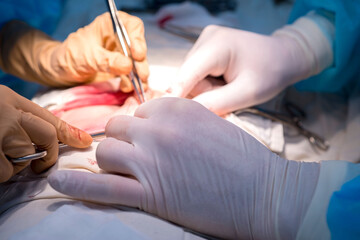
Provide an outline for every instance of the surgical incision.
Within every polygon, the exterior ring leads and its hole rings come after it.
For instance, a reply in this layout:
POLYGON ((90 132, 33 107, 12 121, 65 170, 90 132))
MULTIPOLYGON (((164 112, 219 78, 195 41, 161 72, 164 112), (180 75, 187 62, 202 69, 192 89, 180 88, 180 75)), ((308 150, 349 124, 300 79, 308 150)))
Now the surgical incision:
MULTIPOLYGON (((120 85, 109 82, 101 82, 92 84, 75 87, 61 91, 56 91, 56 101, 49 99, 54 98, 54 94, 48 94, 49 97, 43 96, 40 102, 40 105, 45 106, 55 115, 67 122, 91 134, 104 131, 106 124, 110 118, 116 115, 133 115, 134 112, 139 105, 139 102, 133 92, 129 93, 122 92, 117 88, 120 85)), ((148 89, 145 93, 148 101, 154 98, 161 97, 162 93, 148 89)))

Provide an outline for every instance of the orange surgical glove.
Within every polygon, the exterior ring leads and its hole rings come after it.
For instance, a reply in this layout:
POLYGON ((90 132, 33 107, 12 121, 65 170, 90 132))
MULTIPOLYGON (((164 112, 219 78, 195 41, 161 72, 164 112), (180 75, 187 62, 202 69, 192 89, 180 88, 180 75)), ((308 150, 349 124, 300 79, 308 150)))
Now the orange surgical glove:
POLYGON ((32 143, 36 144, 40 148, 47 151, 47 155, 42 159, 35 160, 31 162, 31 167, 34 172, 39 173, 49 168, 56 162, 59 148, 58 140, 73 147, 82 148, 86 148, 92 143, 92 139, 90 135, 64 122, 45 109, 17 94, 7 87, 0 85, 0 95, 2 99, 0 102, 0 167, 0 182, 4 182, 27 166, 29 162, 13 164, 7 158, 16 158, 35 153, 35 149, 32 143))
MULTIPOLYGON (((107 73, 113 75, 124 75, 129 74, 133 66, 131 60, 123 55, 120 51, 119 43, 114 32, 112 22, 108 12, 99 16, 90 24, 69 35, 64 42, 59 42, 52 39, 44 33, 31 27, 25 23, 15 20, 8 23, 0 30, 0 67, 6 72, 26 80, 37 82, 54 87, 70 86, 94 80, 98 72, 107 73)), ((145 83, 149 74, 146 56, 147 48, 144 36, 144 31, 143 22, 138 18, 119 11, 118 15, 122 20, 128 32, 132 44, 131 48, 131 52, 136 64, 139 76, 145 83)), ((127 83, 127 77, 121 85, 129 91, 133 90, 131 84, 127 83)))

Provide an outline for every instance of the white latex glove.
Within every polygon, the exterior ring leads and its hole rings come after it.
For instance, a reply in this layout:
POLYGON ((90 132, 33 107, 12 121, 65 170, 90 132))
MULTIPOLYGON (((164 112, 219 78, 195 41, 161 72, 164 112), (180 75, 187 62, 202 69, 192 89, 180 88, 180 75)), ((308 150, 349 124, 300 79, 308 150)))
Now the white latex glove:
MULTIPOLYGON (((197 96, 193 98, 217 114, 224 114, 239 109, 262 103, 272 98, 288 86, 320 72, 331 64, 333 60, 333 55, 330 43, 316 23, 307 17, 303 17, 293 24, 277 31, 271 36, 267 36, 219 26, 210 26, 205 28, 198 40, 190 51, 178 74, 176 82, 168 91, 174 97, 185 97, 189 94, 197 96), (207 78, 208 75, 217 77, 222 75, 226 83, 224 86, 207 78)), ((331 24, 325 21, 331 30, 331 24)))
POLYGON ((175 98, 162 98, 149 101, 141 105, 135 113, 135 117, 125 116, 117 116, 108 123, 106 130, 107 138, 100 143, 97 149, 97 160, 100 167, 109 173, 95 174, 73 171, 56 171, 47 178, 52 187, 61 192, 77 198, 92 201, 119 204, 135 207, 186 227, 207 234, 223 238, 252 239, 272 239, 277 238, 294 239, 310 202, 317 182, 319 167, 318 163, 302 163, 283 159, 271 152, 260 143, 241 129, 211 112, 199 104, 191 100, 175 98))

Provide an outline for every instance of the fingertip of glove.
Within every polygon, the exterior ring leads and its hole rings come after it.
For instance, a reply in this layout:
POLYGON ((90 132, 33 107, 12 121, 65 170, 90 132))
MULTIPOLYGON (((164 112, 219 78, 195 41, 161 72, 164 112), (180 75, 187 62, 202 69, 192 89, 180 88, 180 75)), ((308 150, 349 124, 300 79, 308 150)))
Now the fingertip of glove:
POLYGON ((50 186, 56 190, 60 191, 61 189, 62 183, 65 183, 66 179, 66 172, 58 171, 56 171, 52 173, 47 177, 48 183, 49 181, 50 186))
POLYGON ((86 132, 71 125, 63 121, 61 121, 61 126, 57 129, 59 129, 58 134, 59 132, 59 140, 64 143, 70 146, 78 148, 85 148, 90 146, 93 140, 91 136, 86 132))
POLYGON ((147 51, 146 46, 141 46, 145 43, 141 42, 143 41, 138 40, 134 41, 134 45, 138 47, 134 48, 136 47, 132 47, 131 52, 133 57, 135 61, 141 62, 145 60, 146 59, 146 55, 147 51))
POLYGON ((130 58, 123 56, 119 53, 115 53, 114 51, 113 56, 113 61, 109 61, 109 68, 112 74, 118 75, 125 74, 129 74, 131 71, 133 67, 132 63, 130 59, 130 58))
POLYGON ((80 130, 79 129, 80 133, 80 138, 81 144, 84 144, 80 147, 82 148, 86 148, 88 147, 92 144, 93 140, 93 139, 87 132, 80 130))

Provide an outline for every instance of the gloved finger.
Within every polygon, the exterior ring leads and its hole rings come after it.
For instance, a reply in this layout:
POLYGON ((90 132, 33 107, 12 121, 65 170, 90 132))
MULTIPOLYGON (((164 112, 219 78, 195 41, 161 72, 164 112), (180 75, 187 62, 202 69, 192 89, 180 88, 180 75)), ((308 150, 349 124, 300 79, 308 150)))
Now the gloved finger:
POLYGON ((11 176, 15 175, 16 174, 22 170, 31 163, 29 161, 18 163, 12 163, 6 158, 10 158, 14 159, 25 156, 36 153, 35 152, 35 148, 33 145, 31 140, 23 129, 18 129, 16 135, 17 136, 11 136, 8 138, 4 139, 2 146, 3 147, 4 161, 6 161, 12 164, 11 166, 12 166, 10 170, 11 176))
POLYGON ((1 156, 1 160, 7 172, 6 176, 12 176, 16 174, 26 167, 30 163, 29 161, 15 164, 9 161, 9 159, 13 159, 25 156, 31 154, 35 153, 35 149, 33 145, 31 140, 21 125, 22 112, 8 105, 2 105, 1 110, 7 115, 3 115, 2 118, 0 136, 1 156))
POLYGON ((128 74, 129 74, 133 67, 132 63, 130 59, 119 52, 115 52, 104 49, 104 48, 99 47, 95 50, 92 51, 96 51, 95 66, 93 66, 94 70, 97 71, 110 73, 115 75, 128 74))
POLYGON ((135 146, 126 142, 117 140, 111 137, 108 137, 101 142, 98 146, 96 150, 96 157, 99 167, 104 170, 109 172, 113 172, 130 175, 134 176, 134 161, 131 160, 136 157, 135 146))
POLYGON ((5 182, 11 178, 14 174, 14 170, 13 166, 10 161, 6 158, 5 154, 1 151, 0 154, 0 183, 5 182))
POLYGON ((110 119, 107 124, 105 128, 106 136, 115 138, 119 140, 125 141, 131 144, 133 143, 134 139, 134 137, 138 134, 142 119, 137 118, 125 115, 119 115, 110 119))
POLYGON ((189 94, 189 97, 193 98, 194 97, 202 93, 213 90, 222 86, 224 86, 225 83, 224 80, 217 78, 212 77, 208 77, 196 84, 189 94))
POLYGON ((44 158, 32 161, 30 166, 35 173, 39 173, 45 170, 54 165, 57 159, 59 150, 58 146, 58 142, 57 135, 55 127, 46 121, 38 117, 31 114, 32 113, 27 113, 23 112, 21 116, 21 125, 28 135, 31 140, 39 149, 47 151, 47 155, 44 158))
POLYGON ((31 163, 28 161, 14 164, 7 158, 16 158, 25 156, 34 153, 35 149, 32 144, 31 141, 25 132, 22 135, 20 130, 15 138, 11 135, 11 140, 7 139, 3 139, 6 143, 1 142, 2 150, 0 150, 0 182, 4 182, 8 180, 13 176, 22 170, 31 163))
POLYGON ((149 67, 147 59, 144 60, 140 62, 135 62, 136 66, 136 69, 139 77, 143 83, 147 83, 147 82, 149 75, 149 67))
MULTIPOLYGON (((178 117, 175 113, 182 111, 178 109, 183 109, 185 108, 184 104, 188 101, 193 101, 188 99, 185 101, 179 101, 179 99, 175 97, 163 97, 159 98, 156 98, 141 104, 136 110, 133 116, 143 119, 162 118, 164 114, 164 112, 169 121, 172 117, 175 122, 178 117)), ((152 131, 152 129, 147 128, 146 131, 152 131)), ((154 120, 157 121, 159 120, 154 120)))
POLYGON ((166 91, 176 97, 186 97, 191 91, 194 87, 196 85, 207 76, 210 75, 214 76, 218 76, 222 73, 217 69, 218 67, 213 55, 210 51, 196 51, 184 62, 179 71, 177 75, 175 83, 166 91))
POLYGON ((107 80, 115 78, 117 77, 113 74, 102 72, 97 72, 97 73, 93 75, 93 76, 89 78, 89 82, 100 82, 109 81, 107 80))
POLYGON ((7 157, 12 158, 17 158, 22 157, 26 155, 35 153, 35 149, 30 138, 27 133, 23 128, 21 124, 22 122, 22 116, 23 112, 15 109, 7 109, 5 114, 13 115, 13 117, 8 119, 3 119, 9 121, 8 126, 3 126, 3 131, 1 131, 0 141, 2 150, 7 157))
POLYGON ((246 85, 239 81, 234 81, 223 86, 203 93, 192 99, 201 104, 216 114, 221 115, 231 112, 238 109, 248 107, 258 103, 255 93, 257 88, 250 84, 246 85))
MULTIPOLYGON (((121 78, 120 86, 120 90, 125 93, 129 93, 135 90, 132 83, 128 76, 124 75, 122 75, 121 78)), ((147 88, 148 90, 148 86, 147 82, 143 82, 142 80, 142 87, 144 91, 145 94, 146 92, 147 88)), ((140 94, 141 89, 139 88, 138 89, 140 94)))
POLYGON ((148 119, 155 115, 159 112, 167 112, 182 106, 179 106, 179 101, 177 101, 177 98, 173 97, 162 97, 164 98, 153 99, 144 103, 141 104, 136 110, 133 116, 144 119, 148 119))
POLYGON ((121 176, 108 174, 97 174, 66 170, 61 171, 56 171, 50 174, 47 179, 50 185, 56 190, 64 194, 80 199, 104 203, 119 204, 137 208, 141 208, 145 193, 143 187, 137 180, 121 176))
MULTIPOLYGON (((144 92, 147 88, 147 81, 149 74, 149 69, 148 65, 147 60, 142 61, 144 62, 136 62, 136 69, 139 77, 142 82, 142 85, 144 92)), ((132 83, 128 75, 121 75, 121 77, 120 88, 122 92, 126 92, 126 93, 130 92, 134 90, 132 83)))
POLYGON ((121 75, 120 88, 121 91, 127 93, 132 92, 134 89, 131 81, 128 75, 121 75))
POLYGON ((61 120, 52 114, 52 113, 36 104, 25 98, 17 94, 16 103, 17 108, 21 109, 25 112, 29 112, 38 117, 43 119, 53 125, 56 129, 58 139, 62 142, 70 146, 80 148, 85 148, 89 146, 92 142, 92 137, 86 132, 72 126, 61 120))
POLYGON ((146 56, 147 48, 145 38, 143 21, 139 18, 135 16, 133 16, 121 11, 118 11, 118 17, 120 17, 126 29, 130 39, 131 45, 131 49, 132 57, 133 57, 135 61, 141 61, 145 60, 146 56))

